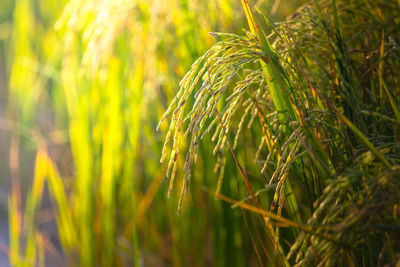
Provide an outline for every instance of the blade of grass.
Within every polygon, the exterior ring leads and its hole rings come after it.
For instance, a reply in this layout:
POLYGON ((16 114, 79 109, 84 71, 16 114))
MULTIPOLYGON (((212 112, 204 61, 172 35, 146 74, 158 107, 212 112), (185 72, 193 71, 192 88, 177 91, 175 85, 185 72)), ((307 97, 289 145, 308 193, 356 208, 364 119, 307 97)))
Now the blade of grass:
POLYGON ((344 116, 345 115, 340 114, 340 118, 350 129, 375 155, 378 159, 382 161, 387 168, 392 168, 392 166, 389 162, 374 146, 364 134, 348 119, 344 116))

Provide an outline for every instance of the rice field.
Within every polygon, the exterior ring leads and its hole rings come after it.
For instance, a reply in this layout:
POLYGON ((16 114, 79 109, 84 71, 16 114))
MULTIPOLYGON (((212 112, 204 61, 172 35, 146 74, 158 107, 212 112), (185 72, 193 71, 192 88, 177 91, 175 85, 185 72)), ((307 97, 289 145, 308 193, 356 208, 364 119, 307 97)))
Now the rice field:
POLYGON ((0 209, 0 265, 13 266, 400 266, 400 2, 381 0, 250 1, 150 0, 47 0, 3 0, 0 14, 0 209))

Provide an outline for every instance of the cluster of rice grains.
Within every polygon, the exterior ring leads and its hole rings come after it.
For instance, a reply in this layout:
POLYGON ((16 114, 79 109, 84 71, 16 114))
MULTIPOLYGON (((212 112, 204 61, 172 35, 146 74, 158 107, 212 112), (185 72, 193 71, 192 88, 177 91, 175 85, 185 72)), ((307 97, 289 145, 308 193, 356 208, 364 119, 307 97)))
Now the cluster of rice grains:
POLYGON ((189 121, 183 136, 184 139, 190 131, 191 135, 190 147, 184 163, 185 182, 182 188, 181 199, 187 189, 191 173, 191 165, 196 159, 199 139, 203 138, 206 134, 214 129, 212 140, 217 142, 214 148, 214 154, 218 153, 217 165, 222 171, 220 177, 223 177, 224 160, 222 157, 228 140, 227 138, 231 130, 232 116, 239 110, 245 109, 237 128, 233 148, 236 148, 240 132, 244 126, 247 117, 251 117, 246 127, 250 128, 257 114, 257 108, 252 98, 245 99, 246 89, 253 86, 258 89, 253 93, 261 98, 266 98, 267 91, 262 90, 264 82, 261 68, 256 71, 248 70, 247 66, 256 64, 259 59, 257 55, 261 54, 261 48, 250 33, 246 38, 231 34, 211 33, 217 37, 227 38, 214 46, 195 62, 180 83, 180 89, 161 120, 160 124, 168 115, 172 114, 172 119, 163 149, 161 161, 164 161, 168 144, 172 138, 172 151, 169 160, 167 176, 169 176, 171 167, 172 171, 169 192, 172 190, 177 164, 176 165, 177 155, 180 151, 180 132, 184 122, 189 121), (218 113, 218 104, 233 84, 233 90, 229 96, 224 99, 224 109, 218 113), (197 89, 191 111, 185 114, 185 108, 188 104, 195 88, 197 89), (202 80, 200 89, 196 86, 202 80))

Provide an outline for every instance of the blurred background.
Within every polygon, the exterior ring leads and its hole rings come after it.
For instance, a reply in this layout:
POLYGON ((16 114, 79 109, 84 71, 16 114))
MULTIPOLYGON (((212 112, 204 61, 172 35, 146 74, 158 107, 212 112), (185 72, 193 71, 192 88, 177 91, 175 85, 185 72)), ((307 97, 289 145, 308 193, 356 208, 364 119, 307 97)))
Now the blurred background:
MULTIPOLYGON (((207 1, 201 0, 103 0, 1 0, 0 11, 0 266, 70 266, 109 266, 138 264, 142 266, 257 266, 257 259, 245 224, 252 224, 258 236, 257 242, 263 243, 262 221, 247 213, 248 222, 241 212, 218 200, 210 193, 216 190, 218 177, 213 171, 217 159, 209 148, 210 138, 206 136, 199 148, 200 157, 192 172, 191 185, 179 216, 177 208, 183 173, 184 156, 179 154, 176 184, 169 199, 167 196, 169 180, 165 178, 166 164, 159 163, 168 123, 161 124, 160 130, 156 132, 156 126, 177 91, 180 81, 193 62, 216 42, 209 32, 231 32, 242 34, 247 25, 240 1, 228 0, 207 1)), ((250 6, 256 6, 272 21, 283 20, 305 1, 250 0, 250 6)), ((235 167, 226 169, 222 193, 235 198, 239 176, 235 167)), ((247 166, 254 165, 252 157, 246 157, 245 150, 240 156, 247 166)), ((256 169, 248 168, 249 178, 260 179, 256 169)))

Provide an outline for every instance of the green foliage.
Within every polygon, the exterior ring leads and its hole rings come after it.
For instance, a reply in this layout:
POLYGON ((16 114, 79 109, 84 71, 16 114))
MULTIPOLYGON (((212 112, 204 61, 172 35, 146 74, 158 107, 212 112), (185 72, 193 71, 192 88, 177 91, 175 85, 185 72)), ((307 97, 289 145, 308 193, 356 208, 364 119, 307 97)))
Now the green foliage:
POLYGON ((9 82, 8 115, 13 143, 10 150, 29 149, 35 153, 35 169, 28 195, 21 198, 15 176, 9 201, 10 263, 14 266, 50 265, 56 262, 74 266, 130 266, 134 265, 219 266, 267 265, 272 266, 373 266, 399 262, 399 172, 400 24, 400 3, 396 1, 373 0, 339 1, 325 0, 308 3, 293 13, 288 3, 259 1, 257 16, 252 4, 247 1, 154 0, 88 1, 50 1, 16 0, 11 21, 0 29, 10 28, 10 38, 3 43, 13 49, 7 56, 9 82), (55 245, 45 234, 40 216, 46 203, 42 199, 48 190, 52 203, 51 210, 58 233, 55 245), (269 21, 291 13, 283 23, 269 21), (249 32, 243 30, 247 21, 249 32))
MULTIPOLYGON (((173 137, 169 167, 173 166, 171 185, 174 177, 177 155, 180 151, 180 132, 191 133, 191 141, 184 166, 185 180, 182 192, 186 190, 189 183, 191 165, 196 159, 196 152, 201 138, 211 131, 216 144, 213 152, 219 155, 219 162, 225 162, 224 157, 233 137, 236 150, 230 151, 234 157, 244 148, 247 158, 256 155, 255 160, 266 180, 266 185, 275 191, 274 196, 258 196, 269 198, 270 204, 265 210, 274 211, 280 216, 284 213, 292 220, 300 224, 285 241, 279 238, 279 227, 294 225, 277 221, 273 233, 266 219, 271 241, 280 252, 284 251, 299 266, 374 265, 398 261, 399 223, 397 219, 399 192, 388 192, 389 187, 397 188, 399 157, 397 112, 399 100, 398 56, 400 51, 397 38, 400 21, 396 17, 400 10, 399 3, 382 1, 358 1, 348 2, 321 1, 303 6, 282 24, 262 24, 273 29, 269 36, 257 25, 246 1, 242 1, 251 32, 243 36, 231 34, 214 34, 220 41, 194 63, 180 85, 180 90, 164 116, 173 114, 165 144, 173 137), (247 125, 259 143, 254 145, 244 134, 243 125, 247 125), (282 247, 285 243, 290 243, 290 252, 282 247), (194 105, 189 102, 193 94, 195 99, 194 105), (389 123, 381 118, 391 118, 389 123)), ((260 208, 258 197, 251 193, 263 189, 256 181, 248 183, 244 173, 244 186, 248 188, 247 199, 253 199, 256 207, 260 208)), ((222 178, 225 167, 222 163, 220 172, 222 178)), ((237 168, 242 170, 241 162, 236 161, 237 168)), ((285 265, 285 257, 277 257, 285 265)))

